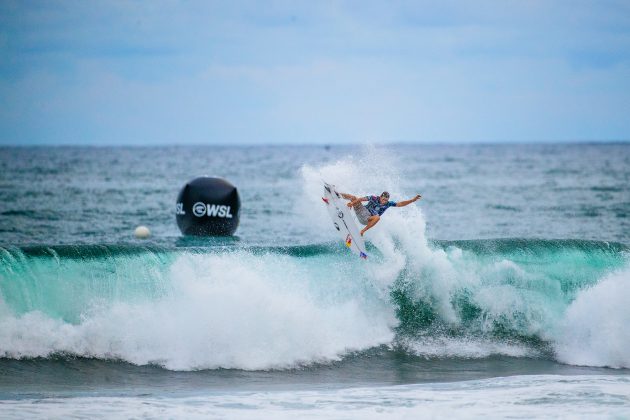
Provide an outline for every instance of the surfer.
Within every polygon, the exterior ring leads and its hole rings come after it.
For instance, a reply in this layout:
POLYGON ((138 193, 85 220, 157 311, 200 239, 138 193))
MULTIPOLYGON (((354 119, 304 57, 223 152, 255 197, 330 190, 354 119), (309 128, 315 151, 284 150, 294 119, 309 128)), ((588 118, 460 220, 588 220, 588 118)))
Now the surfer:
POLYGON ((389 201, 390 196, 388 192, 384 191, 380 196, 371 196, 359 197, 349 194, 341 193, 341 197, 351 201, 346 205, 354 209, 360 223, 367 226, 360 231, 361 236, 363 236, 365 232, 374 226, 380 220, 380 216, 390 207, 404 207, 420 199, 421 195, 417 195, 411 199, 398 202, 389 201), (364 206, 360 203, 368 200, 368 204, 364 206))

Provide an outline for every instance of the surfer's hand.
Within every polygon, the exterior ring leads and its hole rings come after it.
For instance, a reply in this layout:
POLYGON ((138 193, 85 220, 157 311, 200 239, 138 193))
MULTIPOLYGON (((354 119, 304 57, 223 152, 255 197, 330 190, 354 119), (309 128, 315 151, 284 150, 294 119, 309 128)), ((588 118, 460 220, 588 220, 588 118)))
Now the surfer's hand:
POLYGON ((421 195, 419 194, 415 196, 413 200, 414 201, 416 201, 420 199, 421 197, 421 195))

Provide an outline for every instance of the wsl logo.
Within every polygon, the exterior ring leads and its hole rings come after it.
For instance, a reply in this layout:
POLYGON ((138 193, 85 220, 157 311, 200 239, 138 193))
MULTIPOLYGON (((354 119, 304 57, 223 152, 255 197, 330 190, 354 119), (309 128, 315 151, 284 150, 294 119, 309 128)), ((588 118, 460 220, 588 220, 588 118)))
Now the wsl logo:
POLYGON ((194 215, 198 217, 203 217, 206 213, 206 204, 201 202, 198 202, 193 205, 192 210, 194 215))
POLYGON ((233 217, 231 213, 231 207, 224 205, 208 204, 201 202, 196 202, 192 207, 193 214, 197 217, 202 217, 206 216, 211 217, 227 218, 231 219, 233 217))

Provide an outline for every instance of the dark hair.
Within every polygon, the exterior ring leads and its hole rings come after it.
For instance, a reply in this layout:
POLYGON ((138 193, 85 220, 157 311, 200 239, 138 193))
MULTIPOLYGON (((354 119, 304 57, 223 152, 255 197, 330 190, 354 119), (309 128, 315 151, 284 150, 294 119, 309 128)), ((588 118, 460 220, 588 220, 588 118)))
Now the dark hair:
POLYGON ((384 197, 389 198, 390 196, 390 195, 387 191, 383 191, 381 194, 381 197, 384 197))

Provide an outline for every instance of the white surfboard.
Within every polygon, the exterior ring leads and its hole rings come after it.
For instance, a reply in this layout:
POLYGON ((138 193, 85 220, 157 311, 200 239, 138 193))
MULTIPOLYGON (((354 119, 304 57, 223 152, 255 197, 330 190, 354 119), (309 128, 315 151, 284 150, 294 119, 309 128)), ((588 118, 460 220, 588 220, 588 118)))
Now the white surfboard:
POLYGON ((366 260, 367 256, 364 241, 360 234, 356 223, 352 214, 355 211, 347 206, 348 201, 344 200, 336 190, 334 185, 328 184, 324 182, 324 196, 322 198, 327 208, 332 221, 333 227, 348 248, 355 254, 366 260))

